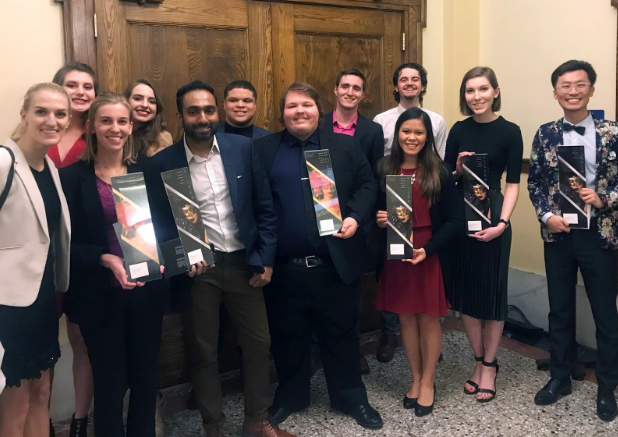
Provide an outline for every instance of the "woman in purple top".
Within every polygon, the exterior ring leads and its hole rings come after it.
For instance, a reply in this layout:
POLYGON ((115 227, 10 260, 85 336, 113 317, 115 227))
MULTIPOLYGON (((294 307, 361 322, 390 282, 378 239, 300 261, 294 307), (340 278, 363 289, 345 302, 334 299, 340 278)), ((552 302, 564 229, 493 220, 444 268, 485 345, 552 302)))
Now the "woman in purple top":
POLYGON ((165 294, 161 280, 146 284, 130 282, 124 267, 123 254, 112 225, 118 222, 111 185, 111 177, 142 171, 137 159, 131 136, 133 124, 131 107, 123 96, 106 92, 95 99, 91 107, 86 136, 87 148, 80 161, 61 170, 61 178, 73 222, 80 225, 74 227, 71 254, 72 273, 65 311, 72 321, 79 324, 86 343, 93 370, 95 406, 94 410, 95 432, 98 437, 123 435, 123 399, 128 387, 131 391, 129 411, 127 422, 127 436, 155 437, 156 374, 165 294))

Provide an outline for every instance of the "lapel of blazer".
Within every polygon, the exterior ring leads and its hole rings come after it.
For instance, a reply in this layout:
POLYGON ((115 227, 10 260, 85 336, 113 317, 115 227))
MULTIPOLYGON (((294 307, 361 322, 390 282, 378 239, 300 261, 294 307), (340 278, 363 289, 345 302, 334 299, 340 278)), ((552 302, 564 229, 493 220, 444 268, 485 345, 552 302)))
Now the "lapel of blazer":
POLYGON ((353 136, 358 139, 360 141, 362 137, 365 133, 365 131, 368 125, 369 120, 361 115, 362 114, 358 113, 357 125, 356 126, 355 132, 353 136))
POLYGON ((24 155, 18 145, 12 141, 8 141, 5 145, 11 149, 15 156, 15 172, 22 182, 29 197, 31 203, 39 221, 39 223, 47 238, 49 239, 49 232, 47 224, 47 220, 45 210, 45 206, 41 194, 28 163, 24 155))
POLYGON ((282 139, 283 135, 286 130, 265 137, 264 142, 261 153, 263 161, 263 165, 267 175, 271 175, 272 168, 278 147, 282 139))
MULTIPOLYGON (((331 151, 333 146, 333 135, 335 135, 336 134, 331 134, 323 131, 319 131, 320 147, 320 149, 329 149, 329 151, 331 151)), ((331 154, 331 160, 332 158, 332 152, 331 154)))
POLYGON ((103 247, 107 247, 108 245, 106 234, 106 224, 104 211, 98 191, 95 173, 94 163, 90 162, 82 167, 80 178, 81 180, 80 187, 85 217, 87 218, 87 223, 79 224, 81 226, 86 226, 92 230, 91 235, 94 236, 103 247))
POLYGON ((66 235, 70 236, 70 216, 67 205, 65 196, 63 195, 63 191, 61 183, 59 178, 58 171, 55 166, 52 160, 47 156, 45 158, 50 169, 50 171, 54 184, 59 195, 61 206, 61 224, 63 227, 63 232, 66 232, 66 235))
POLYGON ((220 152, 222 161, 225 169, 225 174, 227 181, 233 208, 237 211, 237 202, 238 198, 237 181, 238 173, 236 169, 234 160, 235 152, 233 146, 224 135, 216 135, 216 137, 220 152))
POLYGON ((606 124, 601 120, 596 119, 593 117, 595 127, 596 143, 596 168, 595 187, 595 191, 598 191, 598 182, 601 178, 605 178, 607 171, 607 166, 605 165, 603 160, 605 147, 602 140, 602 129, 606 124))

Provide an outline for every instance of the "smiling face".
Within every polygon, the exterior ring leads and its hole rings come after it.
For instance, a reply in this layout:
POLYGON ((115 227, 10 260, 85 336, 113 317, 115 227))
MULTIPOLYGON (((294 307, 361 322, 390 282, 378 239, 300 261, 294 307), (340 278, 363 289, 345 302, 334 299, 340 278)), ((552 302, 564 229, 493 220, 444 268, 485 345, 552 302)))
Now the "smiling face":
POLYGON ((62 86, 68 94, 71 100, 71 110, 76 113, 83 113, 89 110, 90 107, 96 96, 95 95, 94 81, 90 74, 81 71, 73 70, 66 74, 63 81, 62 86))
POLYGON ((401 125, 398 138, 399 144, 405 157, 413 157, 417 160, 418 155, 423 149, 425 145, 427 137, 427 132, 423 123, 422 119, 411 119, 406 121, 401 125))
POLYGON ((480 115, 493 112, 492 107, 494 101, 498 96, 500 91, 499 88, 494 89, 487 78, 482 76, 471 79, 467 81, 465 89, 465 97, 467 105, 472 111, 474 115, 480 115))
POLYGON ((283 114, 283 118, 286 129, 297 138, 305 141, 317 128, 319 120, 319 111, 315 101, 307 95, 293 91, 289 91, 286 96, 283 114))
POLYGON ((94 131, 97 141, 97 147, 110 151, 117 152, 122 150, 128 138, 132 131, 131 115, 128 108, 120 102, 113 104, 106 104, 100 107, 94 115, 94 131))
POLYGON ((397 81, 396 90, 399 94, 401 100, 411 101, 420 100, 420 95, 425 88, 422 84, 420 74, 417 69, 408 68, 404 68, 401 72, 397 81))
POLYGON ((554 96, 563 109, 565 113, 575 113, 586 110, 590 99, 593 95, 595 89, 590 83, 587 73, 583 70, 576 70, 578 71, 568 72, 559 77, 554 88, 554 96))
POLYGON ((195 90, 187 93, 183 98, 183 108, 181 116, 182 124, 186 135, 193 140, 201 142, 210 140, 215 135, 218 125, 218 114, 215 97, 209 92, 205 90, 195 90))
POLYGON ((343 75, 339 81, 339 85, 335 87, 334 92, 337 99, 337 106, 343 108, 350 110, 357 110, 364 96, 363 84, 363 80, 359 77, 355 75, 343 75))
POLYGON ((61 92, 43 89, 37 92, 32 97, 28 109, 21 111, 22 120, 26 125, 26 130, 25 134, 29 136, 36 142, 48 147, 59 143, 69 123, 69 103, 65 95, 61 94, 61 92))
POLYGON ((231 125, 237 127, 243 127, 250 126, 256 111, 256 101, 251 90, 240 88, 235 88, 229 91, 224 103, 224 108, 226 116, 226 121, 231 125))
POLYGON ((133 119, 139 123, 145 123, 151 121, 156 116, 157 110, 157 105, 154 91, 150 86, 143 84, 139 84, 134 87, 128 100, 133 110, 133 119))

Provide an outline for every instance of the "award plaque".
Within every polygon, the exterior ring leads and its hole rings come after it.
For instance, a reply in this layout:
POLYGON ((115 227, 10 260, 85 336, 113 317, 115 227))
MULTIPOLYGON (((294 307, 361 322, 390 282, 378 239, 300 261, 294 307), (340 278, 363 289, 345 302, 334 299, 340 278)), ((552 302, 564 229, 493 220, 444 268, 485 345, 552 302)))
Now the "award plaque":
POLYGON ((111 178, 113 194, 118 221, 114 225, 114 229, 118 238, 124 259, 125 268, 130 282, 147 282, 161 278, 158 248, 151 217, 151 215, 143 173, 139 172, 111 178))
POLYGON ((337 233, 342 228, 342 217, 336 188, 335 179, 329 152, 326 148, 325 150, 305 151, 305 157, 313 199, 319 236, 327 236, 337 233))
POLYGON ((487 154, 477 154, 465 157, 463 164, 464 173, 463 177, 464 204, 467 234, 472 234, 491 227, 491 217, 488 178, 488 158, 487 154))
POLYGON ((560 201, 559 203, 563 218, 568 222, 571 229, 589 229, 591 213, 591 205, 585 203, 579 196, 580 189, 586 187, 585 162, 584 146, 580 145, 564 146, 562 145, 557 147, 559 178, 560 201))
POLYGON ((413 259, 413 230, 412 207, 412 180, 411 176, 401 175, 386 175, 386 192, 388 225, 387 230, 387 259, 413 259))
MULTIPOLYGON (((214 256, 209 243, 199 209, 188 168, 183 168, 172 170, 161 173, 164 185, 175 221, 183 254, 185 259, 185 264, 187 268, 201 261, 205 261, 209 264, 214 264, 214 256)), ((173 263, 182 264, 177 258, 175 261, 167 260, 173 263)), ((170 252, 168 248, 168 253, 180 254, 178 250, 170 252)))

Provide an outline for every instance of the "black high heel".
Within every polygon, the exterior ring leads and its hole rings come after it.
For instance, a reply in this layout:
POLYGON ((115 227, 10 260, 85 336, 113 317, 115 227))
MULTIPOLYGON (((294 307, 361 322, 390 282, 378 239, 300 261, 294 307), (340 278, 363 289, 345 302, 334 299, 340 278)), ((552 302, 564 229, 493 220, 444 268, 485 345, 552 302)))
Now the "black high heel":
POLYGON ((434 391, 432 404, 428 406, 424 406, 418 403, 418 400, 414 408, 415 414, 418 418, 419 417, 425 416, 431 414, 434 408, 435 401, 436 395, 436 386, 434 382, 434 391))
POLYGON ((494 381, 494 390, 479 388, 477 393, 488 393, 492 395, 491 397, 487 398, 477 398, 476 400, 481 403, 486 403, 492 401, 496 396, 496 383, 497 377, 499 370, 499 366, 496 358, 494 361, 489 363, 483 360, 482 365, 486 367, 494 367, 496 370, 494 381))
MULTIPOLYGON (((473 395, 477 393, 479 389, 479 388, 478 384, 470 380, 467 380, 466 383, 467 384, 473 387, 474 387, 474 391, 472 391, 468 390, 464 385, 464 393, 468 395, 473 395)), ((484 360, 484 356, 478 357, 475 356, 474 358, 476 362, 481 362, 484 360)))
POLYGON ((404 395, 403 404, 404 409, 414 409, 417 403, 417 399, 419 398, 408 398, 407 395, 404 395))

